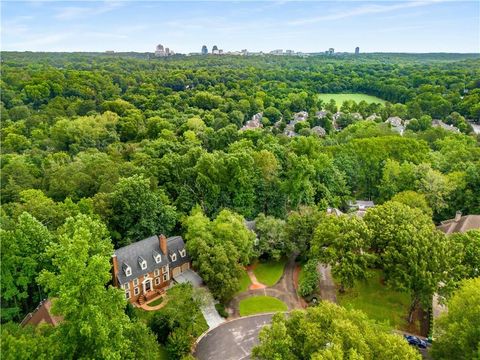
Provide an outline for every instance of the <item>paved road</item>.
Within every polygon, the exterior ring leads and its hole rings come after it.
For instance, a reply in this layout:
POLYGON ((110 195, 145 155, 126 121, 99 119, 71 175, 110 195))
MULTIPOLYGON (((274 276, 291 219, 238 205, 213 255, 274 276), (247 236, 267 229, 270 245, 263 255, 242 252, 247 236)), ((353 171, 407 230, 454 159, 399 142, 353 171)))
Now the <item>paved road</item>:
POLYGON ((319 281, 320 295, 323 300, 327 300, 333 303, 337 303, 336 292, 336 287, 334 283, 333 278, 331 274, 331 269, 330 265, 320 264, 320 262, 317 266, 317 270, 319 274, 319 281))
POLYGON ((240 318, 224 323, 207 333, 198 343, 195 350, 194 355, 198 360, 238 360, 249 359, 252 348, 258 343, 258 335, 261 329, 271 321, 272 314, 265 314, 240 318))

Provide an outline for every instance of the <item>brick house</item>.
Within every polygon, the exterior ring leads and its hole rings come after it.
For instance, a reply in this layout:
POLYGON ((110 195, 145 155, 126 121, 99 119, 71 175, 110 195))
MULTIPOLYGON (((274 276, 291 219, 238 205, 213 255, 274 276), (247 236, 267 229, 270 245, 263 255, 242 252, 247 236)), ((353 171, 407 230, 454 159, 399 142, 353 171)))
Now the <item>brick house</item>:
POLYGON ((126 299, 133 303, 137 302, 142 303, 165 291, 175 277, 190 268, 191 261, 186 251, 184 242, 181 236, 176 236, 167 238, 163 235, 153 236, 118 249, 114 253, 112 257, 113 269, 113 282, 115 286, 124 289, 126 299))

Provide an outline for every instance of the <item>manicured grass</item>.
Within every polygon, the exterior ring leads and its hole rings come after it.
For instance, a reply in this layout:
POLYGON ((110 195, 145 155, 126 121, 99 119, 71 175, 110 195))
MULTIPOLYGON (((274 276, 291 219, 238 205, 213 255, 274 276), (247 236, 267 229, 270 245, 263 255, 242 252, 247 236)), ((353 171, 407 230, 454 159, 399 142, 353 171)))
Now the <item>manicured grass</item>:
POLYGON ((353 289, 349 289, 343 294, 337 292, 337 299, 339 304, 347 308, 351 308, 364 311, 368 317, 377 321, 382 322, 393 328, 402 329, 406 328, 407 324, 406 318, 408 314, 410 299, 408 294, 394 291, 388 288, 381 283, 382 273, 380 270, 370 270, 370 276, 366 281, 358 282, 353 289))
POLYGON ((167 360, 169 359, 168 354, 166 350, 163 346, 159 345, 159 360, 167 360))
POLYGON ((153 301, 148 303, 147 305, 151 307, 157 306, 158 305, 162 303, 163 301, 163 297, 159 297, 159 298, 153 301))
POLYGON ((264 262, 259 262, 254 269, 255 276, 259 282, 263 284, 268 286, 272 286, 279 281, 283 273, 286 263, 286 259, 282 259, 278 261, 271 260, 264 262))
POLYGON ((242 270, 240 280, 240 287, 237 293, 239 293, 247 291, 251 283, 250 279, 246 271, 247 270, 242 270))
POLYGON ((273 297, 267 296, 253 296, 240 301, 239 306, 239 311, 241 316, 246 316, 254 314, 269 312, 283 311, 287 311, 287 305, 279 299, 273 297))
POLYGON ((371 103, 377 103, 384 104, 386 101, 377 97, 369 95, 357 93, 347 93, 343 94, 318 94, 319 98, 325 103, 329 103, 330 99, 334 99, 338 107, 340 107, 344 101, 348 100, 352 100, 358 103, 363 100, 370 104, 371 103))

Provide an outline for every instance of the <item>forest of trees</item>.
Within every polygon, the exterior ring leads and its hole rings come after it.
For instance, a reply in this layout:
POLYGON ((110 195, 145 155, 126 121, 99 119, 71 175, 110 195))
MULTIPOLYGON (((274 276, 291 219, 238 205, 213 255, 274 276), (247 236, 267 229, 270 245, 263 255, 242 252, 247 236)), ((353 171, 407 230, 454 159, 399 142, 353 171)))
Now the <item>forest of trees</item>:
MULTIPOLYGON (((217 299, 226 302, 236 291, 240 267, 259 256, 278 258, 297 249, 313 262, 321 259, 334 265, 333 269, 346 288, 370 266, 382 267, 391 286, 412 292, 412 306, 425 305, 443 280, 446 292, 457 287, 457 281, 477 276, 478 236, 452 238, 449 242, 433 228, 436 222, 454 217, 455 213, 480 214, 480 140, 467 121, 480 121, 480 59, 474 57, 369 55, 362 57, 313 57, 307 58, 267 57, 175 57, 161 60, 130 56, 112 56, 95 54, 2 53, 1 162, 1 322, 18 322, 46 296, 57 297, 56 309, 69 321, 57 328, 21 331, 11 324, 5 324, 1 342, 23 352, 15 353, 15 359, 27 359, 33 348, 44 358, 85 358, 91 352, 118 354, 110 358, 147 358, 142 345, 130 346, 129 342, 151 344, 156 338, 145 326, 132 325, 138 321, 125 315, 122 293, 108 286, 110 279, 110 255, 114 249, 156 234, 183 235, 196 266, 217 299), (348 200, 369 199, 379 204, 361 220, 349 222, 320 215, 328 206, 346 210, 348 200), (358 92, 377 96, 387 101, 385 105, 362 102, 322 103, 318 93, 358 92), (285 137, 281 130, 299 110, 311 114, 296 137, 285 137), (413 119, 402 137, 383 122, 390 116, 413 119), (253 248, 253 235, 242 227, 244 219, 258 219, 259 245, 253 248), (246 121, 261 111, 263 129, 239 131, 246 121), (338 109, 345 114, 343 130, 335 131, 331 115, 338 109), (459 127, 459 134, 429 125, 434 118, 459 127), (320 125, 328 132, 325 137, 316 136, 309 128, 320 125), (355 113, 365 118, 376 113, 376 121, 362 121, 347 115, 355 113), (425 257, 418 259, 398 252, 419 250, 425 257), (329 112, 325 119, 316 119, 315 112, 324 109, 329 112), (452 253, 452 261, 443 260, 445 252, 452 253), (321 250, 327 245, 332 251, 328 255, 321 250), (358 257, 359 249, 371 250, 358 257), (86 308, 98 315, 86 316, 86 308), (51 343, 62 338, 60 347, 51 343), (86 291, 96 296, 79 296, 86 291)), ((353 315, 355 326, 363 327, 363 318, 353 315)))

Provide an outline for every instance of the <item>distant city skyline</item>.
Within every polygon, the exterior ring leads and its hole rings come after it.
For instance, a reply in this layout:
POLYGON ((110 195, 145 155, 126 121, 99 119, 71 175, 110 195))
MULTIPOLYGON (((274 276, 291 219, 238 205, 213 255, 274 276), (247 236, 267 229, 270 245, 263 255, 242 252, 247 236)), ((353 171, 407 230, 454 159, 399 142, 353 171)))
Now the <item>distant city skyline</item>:
POLYGON ((120 1, 18 1, 2 1, 1 48, 5 51, 117 51, 154 52, 157 44, 167 44, 178 53, 200 53, 203 45, 207 45, 210 54, 213 44, 225 52, 246 50, 254 52, 269 52, 276 49, 291 49, 298 52, 323 52, 333 47, 336 52, 354 52, 357 45, 363 52, 451 52, 480 53, 480 5, 478 1, 417 0, 413 1, 295 1, 230 2, 222 1, 209 2, 203 1, 152 1, 142 2, 120 1))

